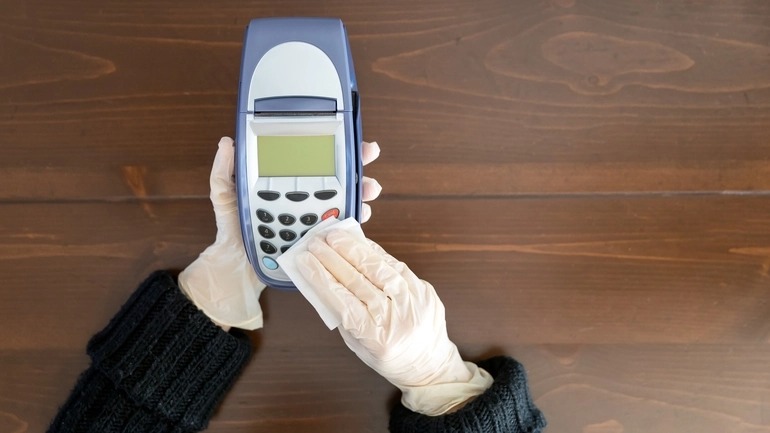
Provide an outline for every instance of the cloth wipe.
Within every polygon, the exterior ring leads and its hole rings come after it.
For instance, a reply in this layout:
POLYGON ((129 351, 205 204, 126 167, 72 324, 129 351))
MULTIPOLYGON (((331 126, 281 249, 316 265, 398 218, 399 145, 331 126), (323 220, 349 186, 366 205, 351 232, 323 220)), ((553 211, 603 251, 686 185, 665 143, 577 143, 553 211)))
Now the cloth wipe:
POLYGON ((308 232, 296 243, 278 258, 277 261, 283 270, 296 286, 300 292, 315 309, 327 327, 331 330, 336 328, 341 324, 341 320, 337 313, 331 308, 323 303, 314 290, 308 281, 306 281, 297 267, 295 257, 301 252, 307 251, 307 244, 309 240, 317 236, 324 236, 333 229, 347 231, 365 241, 365 236, 358 221, 351 217, 342 221, 332 218, 323 221, 314 227, 308 232))

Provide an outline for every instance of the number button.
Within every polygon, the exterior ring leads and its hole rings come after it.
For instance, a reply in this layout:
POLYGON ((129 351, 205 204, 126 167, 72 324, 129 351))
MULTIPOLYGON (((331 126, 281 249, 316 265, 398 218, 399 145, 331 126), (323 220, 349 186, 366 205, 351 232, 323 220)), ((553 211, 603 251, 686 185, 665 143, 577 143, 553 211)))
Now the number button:
POLYGON ((257 195, 261 198, 268 201, 272 201, 276 200, 280 197, 280 193, 275 191, 262 190, 257 192, 257 195))
POLYGON ((279 232, 279 236, 285 241, 290 242, 288 241, 293 241, 297 236, 295 232, 288 230, 282 230, 279 232))
POLYGON ((314 214, 306 214, 300 217, 300 221, 305 225, 310 226, 314 225, 318 220, 318 216, 314 214))
POLYGON ((281 247, 281 253, 285 253, 291 246, 292 245, 286 245, 281 247))
POLYGON ((287 214, 282 214, 278 216, 278 218, 279 222, 284 225, 288 226, 293 224, 296 220, 296 219, 293 215, 287 214))
POLYGON ((262 209, 258 209, 260 210, 257 210, 257 216, 259 220, 265 223, 269 223, 273 221, 274 217, 268 212, 262 209))
POLYGON ((268 227, 261 224, 258 228, 259 233, 265 238, 269 239, 274 237, 275 233, 268 227))
POLYGON ((269 242, 265 241, 260 241, 260 246, 262 250, 263 251, 268 254, 273 254, 277 252, 277 250, 275 246, 269 242))

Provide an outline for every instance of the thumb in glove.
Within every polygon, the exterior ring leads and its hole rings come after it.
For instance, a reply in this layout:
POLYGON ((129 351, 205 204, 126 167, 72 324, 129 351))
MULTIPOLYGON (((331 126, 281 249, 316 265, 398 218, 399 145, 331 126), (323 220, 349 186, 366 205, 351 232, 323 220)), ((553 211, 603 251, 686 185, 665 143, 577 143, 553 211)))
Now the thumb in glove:
POLYGON ((234 163, 234 150, 232 138, 224 137, 219 141, 219 148, 213 163, 210 179, 210 197, 215 215, 217 230, 215 242, 203 251, 198 258, 179 275, 179 284, 184 293, 213 321, 224 328, 235 327, 251 330, 261 328, 263 324, 262 313, 258 298, 266 285, 259 281, 247 258, 243 244, 237 210, 237 199, 233 177, 234 163))

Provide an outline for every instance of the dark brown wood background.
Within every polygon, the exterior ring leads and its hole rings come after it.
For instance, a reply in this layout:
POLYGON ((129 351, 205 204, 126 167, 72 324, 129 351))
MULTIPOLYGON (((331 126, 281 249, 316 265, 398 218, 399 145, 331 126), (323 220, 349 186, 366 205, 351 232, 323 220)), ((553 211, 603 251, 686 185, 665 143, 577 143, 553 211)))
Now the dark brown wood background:
MULTIPOLYGON (((383 156, 366 171, 385 187, 366 233, 436 286, 447 307, 450 335, 470 360, 502 352, 516 357, 528 367, 532 390, 554 433, 721 432, 770 433, 770 3, 760 0, 646 2, 578 0, 317 1, 277 2, 0 0, 0 423, 0 432, 42 432, 88 362, 83 350, 89 337, 103 327, 141 280, 155 268, 185 268, 213 238, 215 229, 208 199, 208 173, 219 136, 232 135, 243 28, 251 17, 283 15, 340 16, 348 27, 363 100, 365 137, 380 142, 383 156)), ((257 353, 211 423, 210 432, 385 432, 393 388, 355 358, 298 294, 267 290, 262 299, 267 318, 265 329, 254 335, 257 353)))

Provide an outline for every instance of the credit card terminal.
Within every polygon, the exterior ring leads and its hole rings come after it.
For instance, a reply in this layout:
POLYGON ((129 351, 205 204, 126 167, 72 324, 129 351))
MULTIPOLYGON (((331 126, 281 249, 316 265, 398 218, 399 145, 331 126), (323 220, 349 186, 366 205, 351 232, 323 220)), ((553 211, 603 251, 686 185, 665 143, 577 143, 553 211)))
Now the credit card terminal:
POLYGON ((246 28, 239 84, 235 148, 235 168, 239 218, 247 255, 259 278, 268 286, 284 289, 296 288, 275 260, 311 228, 324 219, 354 217, 360 221, 362 182, 360 101, 346 31, 340 19, 318 18, 266 18, 252 20, 246 28))

